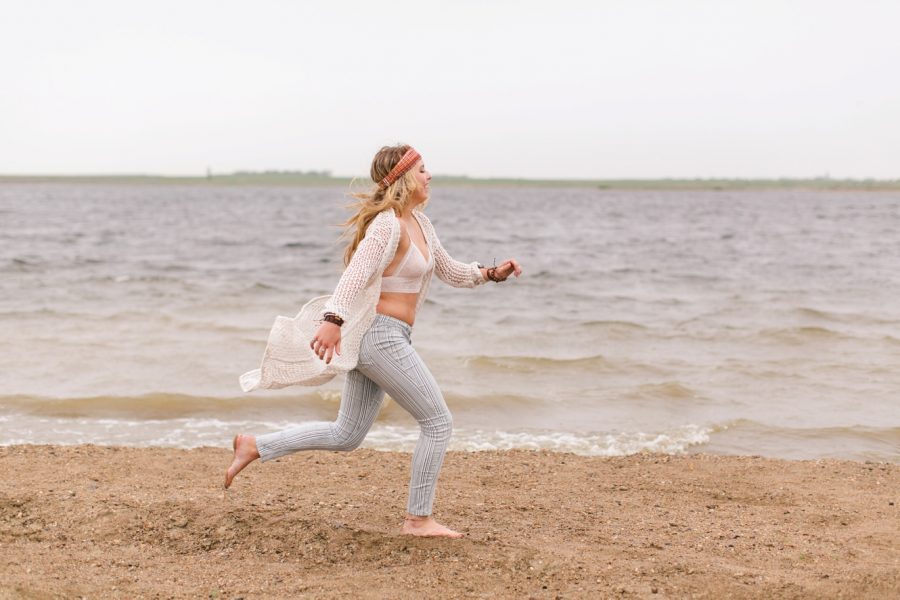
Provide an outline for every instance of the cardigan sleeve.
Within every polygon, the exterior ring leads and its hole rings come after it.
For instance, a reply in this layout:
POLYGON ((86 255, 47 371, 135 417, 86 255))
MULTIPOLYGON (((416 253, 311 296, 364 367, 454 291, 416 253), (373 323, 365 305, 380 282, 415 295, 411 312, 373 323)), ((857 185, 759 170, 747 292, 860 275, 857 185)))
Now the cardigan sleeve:
POLYGON ((443 247, 429 219, 425 214, 419 213, 430 230, 433 247, 433 252, 436 275, 444 282, 454 287, 472 288, 486 282, 482 275, 477 262, 465 263, 453 259, 443 247))
POLYGON ((349 318, 350 312, 355 300, 370 281, 372 277, 376 275, 391 237, 391 220, 381 216, 386 213, 380 213, 369 225, 364 236, 343 273, 331 297, 323 308, 322 313, 331 312, 345 320, 349 318))

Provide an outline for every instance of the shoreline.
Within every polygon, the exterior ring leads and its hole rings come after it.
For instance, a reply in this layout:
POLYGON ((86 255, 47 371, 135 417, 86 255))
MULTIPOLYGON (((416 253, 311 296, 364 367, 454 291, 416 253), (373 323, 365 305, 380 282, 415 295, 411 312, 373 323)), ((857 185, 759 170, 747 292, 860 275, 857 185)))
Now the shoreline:
POLYGON ((112 597, 363 597, 436 597, 567 598, 626 597, 887 597, 900 593, 900 549, 896 546, 900 464, 825 459, 800 461, 745 456, 640 454, 623 457, 588 457, 565 453, 520 450, 448 453, 434 506, 436 518, 467 534, 462 540, 418 539, 398 534, 405 506, 410 454, 374 450, 299 453, 245 470, 224 498, 220 480, 231 455, 228 450, 26 445, 0 447, 0 598, 61 596, 112 597))
MULTIPOLYGON (((658 444, 633 449, 604 452, 587 452, 569 447, 512 445, 508 446, 452 443, 447 451, 460 454, 502 453, 511 452, 540 453, 563 456, 569 455, 591 459, 606 459, 625 458, 637 455, 650 455, 676 458, 681 457, 704 456, 726 458, 753 458, 792 462, 836 461, 863 464, 889 465, 900 468, 900 457, 893 453, 860 452, 839 454, 787 454, 763 451, 750 455, 715 441, 696 444, 689 444, 682 450, 661 449, 658 444)), ((117 441, 97 441, 90 443, 82 441, 50 441, 26 442, 21 436, 0 443, 0 449, 19 447, 48 447, 69 448, 85 446, 122 449, 190 451, 197 450, 219 450, 229 445, 231 436, 218 442, 187 445, 161 444, 153 442, 143 443, 121 443, 117 441)), ((415 446, 415 430, 410 428, 394 433, 399 437, 405 437, 409 441, 393 443, 389 445, 375 445, 366 440, 357 449, 386 454, 411 454, 415 446)), ((458 442, 459 428, 453 432, 458 442)), ((268 432, 260 431, 257 435, 268 432)), ((378 429, 372 428, 378 434, 378 429)))

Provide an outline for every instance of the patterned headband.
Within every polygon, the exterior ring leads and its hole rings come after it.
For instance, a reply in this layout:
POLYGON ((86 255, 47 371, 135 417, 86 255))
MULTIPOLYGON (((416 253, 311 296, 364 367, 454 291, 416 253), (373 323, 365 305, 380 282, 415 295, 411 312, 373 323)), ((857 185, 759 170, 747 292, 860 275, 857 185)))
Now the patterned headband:
POLYGON ((409 148, 396 165, 392 169, 387 176, 378 183, 378 187, 383 190, 395 182, 415 165, 421 158, 420 154, 413 148, 409 148))

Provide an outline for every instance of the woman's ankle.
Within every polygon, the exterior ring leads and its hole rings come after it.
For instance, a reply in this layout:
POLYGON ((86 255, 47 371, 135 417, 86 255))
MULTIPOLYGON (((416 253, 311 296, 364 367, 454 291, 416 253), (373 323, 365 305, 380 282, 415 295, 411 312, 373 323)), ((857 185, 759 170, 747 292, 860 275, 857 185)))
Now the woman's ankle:
MULTIPOLYGON (((237 434, 235 441, 235 446, 240 445, 242 451, 249 453, 253 460, 259 459, 261 457, 256 440, 255 436, 247 434, 237 434)), ((235 450, 237 450, 236 446, 235 450)))
POLYGON ((432 515, 414 515, 407 513, 404 519, 409 523, 414 524, 418 524, 425 523, 433 519, 432 515))
POLYGON ((401 529, 402 533, 419 536, 432 537, 443 537, 458 538, 463 536, 463 534, 452 530, 438 522, 431 516, 407 515, 404 523, 401 529))

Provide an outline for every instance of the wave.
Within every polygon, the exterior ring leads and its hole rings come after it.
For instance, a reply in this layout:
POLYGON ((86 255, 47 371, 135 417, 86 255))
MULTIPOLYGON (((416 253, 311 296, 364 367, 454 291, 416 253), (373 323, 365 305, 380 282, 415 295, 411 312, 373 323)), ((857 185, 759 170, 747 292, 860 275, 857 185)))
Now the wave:
POLYGON ((65 316, 69 317, 74 316, 80 316, 80 313, 68 311, 62 311, 44 307, 26 310, 16 310, 0 311, 0 318, 14 318, 21 317, 44 316, 65 316))
POLYGON ((75 256, 61 260, 57 259, 51 260, 40 258, 19 256, 10 259, 7 266, 7 269, 18 272, 30 272, 50 268, 54 268, 71 269, 83 266, 92 266, 109 264, 109 260, 80 256, 75 256))
POLYGON ((660 397, 672 399, 695 399, 700 395, 696 391, 675 381, 669 381, 667 382, 652 384, 645 384, 637 386, 635 390, 626 394, 629 396, 643 398, 660 398, 660 397))
MULTIPOLYGON (((164 419, 175 419, 184 417, 239 418, 264 415, 275 418, 314 414, 333 415, 340 403, 342 391, 321 389, 289 394, 259 394, 228 397, 219 397, 157 392, 134 396, 121 396, 105 395, 85 397, 66 397, 58 398, 29 395, 14 395, 0 396, 0 414, 16 414, 74 419, 81 418, 124 418, 141 420, 164 419)), ((446 402, 458 413, 483 410, 485 406, 507 410, 532 411, 537 412, 547 404, 545 398, 498 394, 472 396, 445 394, 446 402)), ((390 397, 387 397, 384 415, 392 413, 390 397)))
POLYGON ((792 311, 795 315, 803 317, 816 319, 836 321, 842 321, 844 320, 841 315, 820 309, 816 309, 808 307, 797 307, 792 311))
POLYGON ((900 342, 900 338, 889 334, 853 333, 846 331, 839 331, 828 327, 818 326, 801 326, 793 327, 770 328, 761 330, 756 334, 762 338, 774 340, 781 343, 795 345, 827 341, 872 342, 883 342, 894 344, 900 342))
MULTIPOLYGON (((451 450, 482 451, 521 449, 566 452, 588 456, 622 456, 644 452, 672 454, 680 454, 692 447, 704 444, 709 441, 710 429, 693 425, 687 425, 670 430, 659 432, 629 432, 582 434, 566 432, 533 430, 504 431, 454 428, 451 450)), ((408 451, 412 450, 418 437, 418 431, 400 427, 385 426, 369 434, 365 445, 378 449, 408 451)))
POLYGON ((804 318, 837 323, 858 323, 862 322, 883 325, 897 325, 900 321, 851 312, 838 312, 808 307, 796 307, 791 312, 795 315, 804 318))
POLYGON ((336 406, 337 400, 322 392, 309 392, 292 396, 261 396, 213 397, 168 393, 151 393, 135 396, 115 396, 107 395, 84 397, 56 398, 26 395, 0 396, 0 405, 10 411, 22 414, 66 418, 122 418, 147 419, 170 419, 198 415, 225 416, 249 412, 270 411, 276 414, 292 412, 299 405, 315 408, 336 406))
MULTIPOLYGON (((240 340, 254 343, 265 342, 265 325, 239 325, 217 322, 206 317, 178 316, 159 311, 132 309, 126 311, 89 313, 43 307, 29 310, 20 310, 0 311, 0 320, 35 319, 44 319, 60 323, 55 331, 59 343, 82 345, 86 343, 75 333, 95 322, 105 325, 122 323, 128 325, 140 320, 144 328, 159 327, 169 328, 174 339, 178 332, 196 331, 229 334, 229 343, 236 341, 232 336, 245 336, 240 340)), ((184 343, 190 343, 187 338, 184 343)), ((96 346, 103 347, 103 343, 96 346)))
POLYGON ((601 355, 596 355, 577 358, 560 358, 525 356, 498 356, 479 355, 468 357, 464 357, 463 361, 465 366, 487 369, 502 369, 523 373, 542 372, 548 370, 570 367, 581 369, 597 371, 614 371, 621 370, 621 366, 614 363, 601 355))
POLYGON ((860 339, 825 327, 815 326, 803 326, 797 327, 774 328, 761 330, 758 335, 762 337, 771 338, 787 343, 804 343, 825 340, 850 339, 860 339))
POLYGON ((711 451, 733 454, 760 455, 796 459, 825 458, 829 457, 859 460, 877 460, 893 462, 900 462, 900 425, 878 427, 858 425, 839 425, 819 427, 789 427, 764 423, 748 419, 735 419, 727 422, 711 425, 711 451))
POLYGON ((261 282, 256 282, 247 288, 249 290, 261 289, 266 290, 278 290, 283 288, 261 282))
POLYGON ((183 278, 169 276, 156 274, 145 274, 141 275, 106 275, 84 278, 83 282, 124 283, 171 284, 182 285, 186 287, 197 287, 197 283, 183 278))
MULTIPOLYGON (((558 451, 593 456, 618 456, 643 452, 675 454, 700 451, 715 454, 758 455, 790 459, 835 458, 900 462, 900 427, 836 426, 813 428, 791 428, 744 419, 736 419, 722 423, 680 425, 657 430, 582 432, 532 428, 500 429, 455 426, 450 449, 470 451, 521 449, 558 451)), ((55 414, 0 414, 0 445, 23 444, 79 444, 118 445, 139 447, 160 446, 187 448, 205 446, 227 447, 229 439, 237 431, 260 432, 285 429, 309 419, 287 414, 275 415, 267 411, 259 416, 246 413, 214 416, 198 415, 173 417, 170 413, 152 418, 100 415, 74 417, 55 414)), ((363 446, 380 450, 411 451, 420 435, 415 425, 396 424, 380 420, 374 425, 363 446)), ((334 415, 338 393, 318 399, 319 403, 331 403, 328 415, 334 415)))
POLYGON ((528 275, 529 279, 537 280, 548 279, 558 277, 558 273, 550 270, 541 269, 534 273, 529 273, 528 275))
POLYGON ((814 439, 832 436, 837 434, 845 436, 858 437, 869 437, 874 436, 895 441, 900 451, 900 425, 894 426, 878 427, 858 425, 815 427, 789 427, 764 423, 749 419, 736 419, 722 423, 712 425, 712 433, 737 430, 762 431, 787 435, 799 439, 814 439))
POLYGON ((35 271, 40 269, 47 265, 46 261, 38 259, 19 257, 13 257, 2 270, 23 273, 35 271))
POLYGON ((529 356, 494 356, 480 355, 459 357, 465 367, 494 372, 501 371, 526 374, 555 375, 567 374, 573 377, 585 377, 592 378, 599 374, 637 374, 656 377, 665 372, 658 364, 646 363, 624 358, 609 359, 600 354, 574 358, 564 358, 529 356))
MULTIPOLYGON (((0 434, 0 445, 39 444, 73 445, 77 444, 118 445, 136 447, 167 447, 190 448, 212 446, 226 448, 235 431, 284 429, 295 424, 285 421, 274 422, 228 421, 213 419, 186 419, 146 421, 103 419, 82 419, 78 420, 55 420, 39 431, 29 430, 28 425, 10 428, 7 423, 0 434)), ((695 425, 687 425, 669 430, 656 432, 618 432, 585 434, 555 431, 522 429, 513 431, 455 428, 449 449, 454 451, 539 450, 565 452, 588 456, 622 456, 644 452, 653 453, 680 454, 708 442, 710 429, 695 425)), ((366 437, 363 447, 379 450, 409 452, 413 451, 419 436, 419 428, 376 424, 366 437)))
POLYGON ((241 246, 245 243, 243 241, 236 239, 229 238, 223 237, 214 237, 203 240, 197 240, 203 243, 208 244, 214 246, 241 246))
POLYGON ((648 329, 646 326, 629 321, 611 320, 593 320, 583 322, 579 325, 583 327, 603 329, 611 329, 644 330, 648 329))

